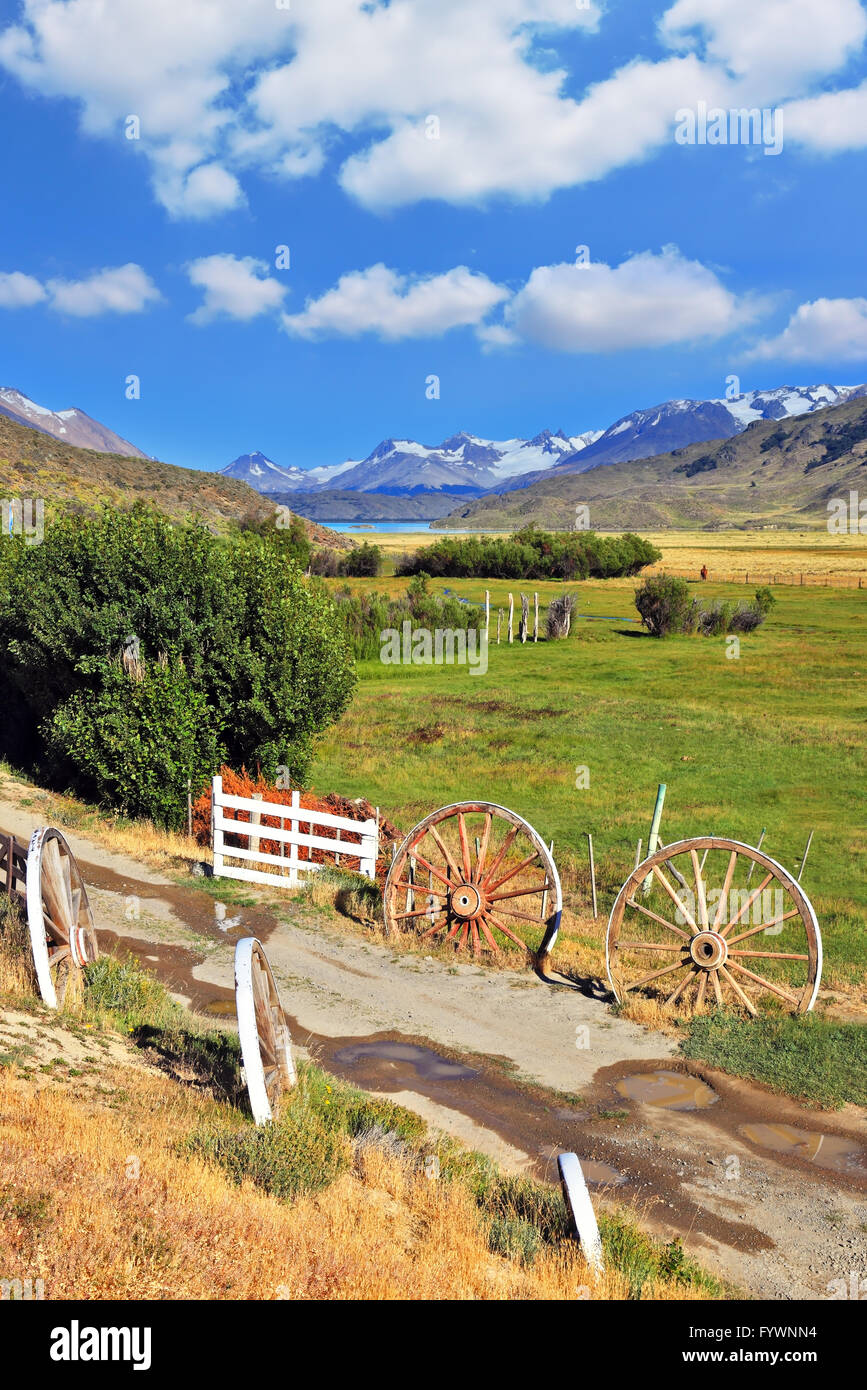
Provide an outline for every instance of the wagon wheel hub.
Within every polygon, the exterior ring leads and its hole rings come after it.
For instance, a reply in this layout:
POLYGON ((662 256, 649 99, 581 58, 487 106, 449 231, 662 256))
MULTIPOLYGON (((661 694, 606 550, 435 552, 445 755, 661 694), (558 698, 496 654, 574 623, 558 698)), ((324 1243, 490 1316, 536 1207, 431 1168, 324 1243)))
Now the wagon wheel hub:
POLYGON ((462 919, 468 919, 477 917, 483 909, 484 901, 479 891, 473 884, 465 883, 455 888, 450 895, 450 906, 453 914, 462 919))
POLYGON ((717 932, 708 930, 700 932, 693 936, 689 944, 689 953, 696 966, 708 970, 715 969, 725 964, 728 957, 728 947, 725 938, 717 932))

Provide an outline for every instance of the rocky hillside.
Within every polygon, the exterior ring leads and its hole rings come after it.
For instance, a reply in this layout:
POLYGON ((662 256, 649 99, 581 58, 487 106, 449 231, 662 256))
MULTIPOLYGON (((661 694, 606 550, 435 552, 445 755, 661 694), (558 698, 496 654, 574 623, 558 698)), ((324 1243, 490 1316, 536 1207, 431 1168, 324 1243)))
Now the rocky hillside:
POLYGON ((601 465, 587 472, 548 475, 524 489, 485 497, 459 507, 436 525, 447 527, 468 523, 487 529, 508 529, 531 522, 550 528, 573 528, 578 506, 589 507, 589 524, 594 530, 681 527, 729 528, 816 526, 827 523, 829 502, 857 490, 867 497, 867 399, 860 397, 826 409, 788 419, 756 421, 736 436, 709 443, 701 442, 647 459, 601 465))

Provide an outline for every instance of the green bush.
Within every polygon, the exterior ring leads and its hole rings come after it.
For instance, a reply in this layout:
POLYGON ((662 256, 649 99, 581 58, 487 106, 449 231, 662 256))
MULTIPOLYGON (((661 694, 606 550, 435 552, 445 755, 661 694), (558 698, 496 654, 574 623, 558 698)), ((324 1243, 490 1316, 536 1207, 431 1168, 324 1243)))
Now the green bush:
POLYGON ((348 638, 328 594, 307 584, 276 530, 266 537, 250 531, 220 540, 199 524, 179 526, 139 505, 126 513, 106 509, 95 519, 67 516, 50 526, 43 544, 27 548, 19 537, 0 539, 0 701, 11 709, 5 732, 17 761, 23 749, 35 771, 50 781, 128 813, 178 827, 183 821, 188 778, 196 789, 220 764, 258 766, 271 779, 282 764, 295 782, 304 781, 315 737, 342 713, 351 698, 355 673, 348 638))
POLYGON ((663 637, 672 633, 694 630, 694 605, 687 582, 679 577, 660 574, 647 578, 635 594, 635 604, 644 625, 653 636, 663 637))
POLYGON ((560 579, 567 580, 635 575, 643 568, 661 558, 661 553, 650 543, 631 533, 620 536, 601 537, 589 531, 547 533, 529 525, 508 538, 445 538, 410 555, 403 556, 396 568, 396 573, 409 575, 423 572, 435 577, 464 577, 518 579, 560 579))
POLYGON ((401 632, 403 621, 409 621, 416 627, 429 629, 467 630, 483 626, 483 616, 480 609, 450 596, 440 597, 430 592, 428 574, 420 573, 412 577, 405 594, 396 597, 375 593, 356 594, 347 588, 334 594, 333 599, 357 659, 377 659, 382 649, 381 635, 387 628, 401 632))
POLYGON ((364 541, 340 559, 339 564, 339 574, 348 577, 375 577, 380 574, 382 559, 381 549, 376 545, 364 541))

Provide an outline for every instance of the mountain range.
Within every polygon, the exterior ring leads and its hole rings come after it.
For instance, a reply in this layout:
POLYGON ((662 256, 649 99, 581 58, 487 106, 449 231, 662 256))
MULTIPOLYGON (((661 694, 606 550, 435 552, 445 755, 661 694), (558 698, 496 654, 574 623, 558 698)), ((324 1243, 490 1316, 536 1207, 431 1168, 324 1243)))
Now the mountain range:
POLYGON ((15 422, 49 435, 75 447, 94 450, 127 457, 147 458, 141 450, 76 407, 56 412, 35 403, 16 388, 4 387, 0 389, 0 413, 15 422))
POLYGON ((452 498, 474 499, 532 486, 541 480, 659 455, 694 444, 735 437, 757 421, 776 421, 800 416, 867 395, 867 386, 785 386, 707 400, 678 399, 630 412, 604 430, 590 430, 571 436, 546 429, 529 439, 487 440, 463 431, 432 447, 411 440, 387 438, 362 460, 309 469, 280 465, 259 452, 240 456, 221 471, 226 475, 246 482, 260 492, 296 502, 300 510, 321 520, 388 519, 398 516, 435 518, 444 514, 452 498))

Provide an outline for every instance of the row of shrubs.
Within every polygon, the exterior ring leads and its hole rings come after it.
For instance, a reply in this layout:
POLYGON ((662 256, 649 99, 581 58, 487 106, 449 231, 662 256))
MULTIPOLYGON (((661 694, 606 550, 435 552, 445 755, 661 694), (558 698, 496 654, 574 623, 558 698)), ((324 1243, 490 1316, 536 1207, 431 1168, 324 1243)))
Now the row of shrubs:
POLYGON ((348 587, 330 594, 342 621, 356 659, 374 659, 380 656, 383 632, 389 629, 401 631, 403 622, 409 620, 416 627, 433 631, 437 629, 468 630, 483 627, 483 610, 450 596, 440 597, 430 592, 428 574, 418 574, 412 578, 405 593, 393 596, 374 592, 355 593, 348 587))
POLYGON ((601 537, 590 531, 548 533, 529 525, 508 538, 445 537, 434 544, 402 557, 396 567, 396 574, 411 575, 423 572, 435 577, 535 580, 553 579, 572 580, 632 576, 661 558, 661 552, 649 542, 632 533, 601 537))
POLYGON ((686 581, 679 577, 662 574, 647 578, 635 594, 635 603, 644 625, 652 636, 661 637, 676 633, 718 636, 730 633, 747 633, 755 630, 762 624, 776 602, 769 588, 758 588, 752 601, 727 602, 716 600, 708 603, 692 595, 686 581))

